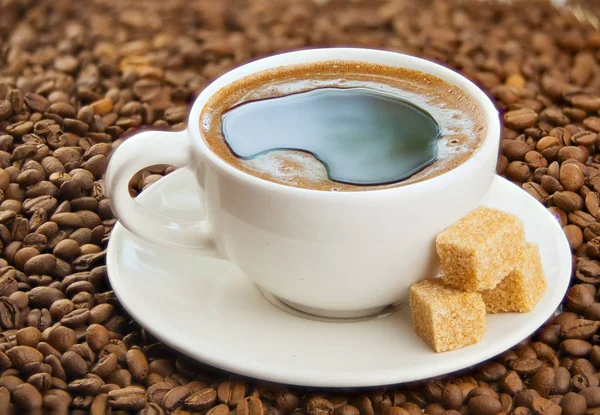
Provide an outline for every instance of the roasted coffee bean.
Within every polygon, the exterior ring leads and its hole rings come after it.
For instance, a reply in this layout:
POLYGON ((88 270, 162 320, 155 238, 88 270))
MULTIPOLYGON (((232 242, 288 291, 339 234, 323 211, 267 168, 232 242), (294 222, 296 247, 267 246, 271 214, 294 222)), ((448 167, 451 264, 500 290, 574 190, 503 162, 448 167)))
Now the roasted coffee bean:
POLYGON ((37 328, 33 327, 28 327, 22 329, 17 332, 16 337, 17 344, 32 347, 36 347, 40 342, 42 337, 41 333, 37 328))
POLYGON ((280 413, 285 415, 291 412, 299 406, 299 400, 297 396, 287 391, 276 397, 275 406, 280 413))
POLYGON ((576 211, 568 213, 568 218, 569 222, 578 226, 582 229, 590 225, 595 222, 595 218, 591 215, 585 212, 580 210, 576 210, 576 211))
POLYGON ((523 189, 526 191, 537 200, 540 202, 542 202, 547 199, 549 195, 544 188, 540 185, 536 183, 532 182, 523 183, 523 189))
POLYGON ((511 396, 507 394, 503 393, 499 395, 500 400, 502 409, 502 411, 506 413, 510 413, 512 411, 513 407, 513 401, 511 396))
MULTIPOLYGON (((212 407, 216 401, 217 397, 217 391, 213 388, 206 388, 201 390, 200 390, 193 393, 185 399, 184 404, 185 407, 192 411, 202 411, 212 407)), ((239 412, 240 402, 237 406, 239 412)))
POLYGON ((242 382, 236 381, 227 381, 220 384, 218 388, 218 397, 219 401, 223 402, 231 407, 236 406, 239 402, 245 396, 246 392, 246 384, 242 382))
POLYGON ((580 374, 595 374, 595 369, 591 362, 585 359, 579 358, 574 360, 573 360, 571 365, 569 369, 570 373, 574 376, 580 374))
POLYGON ((13 367, 17 369, 23 369, 25 365, 36 362, 41 363, 43 359, 43 355, 39 351, 34 348, 27 346, 16 346, 6 351, 6 354, 10 360, 13 367))
POLYGON ((172 410, 180 406, 189 395, 190 395, 191 391, 185 386, 177 386, 169 391, 165 394, 162 400, 162 406, 168 410, 172 410))
POLYGON ((478 372, 478 377, 483 380, 487 382, 493 382, 497 381, 507 372, 506 368, 502 364, 494 362, 488 362, 480 366, 478 372))
POLYGON ((553 194, 553 201, 557 206, 567 213, 579 210, 583 207, 583 198, 576 193, 569 191, 560 191, 553 194))
POLYGON ((307 401, 305 409, 307 415, 332 415, 334 411, 333 404, 326 399, 320 397, 312 397, 307 401))
POLYGON ((570 392, 565 395, 561 401, 560 406, 562 410, 562 415, 584 415, 586 408, 586 401, 583 396, 573 392, 570 392))
POLYGON ((561 327, 561 335, 566 338, 577 339, 585 339, 589 338, 595 334, 600 326, 600 322, 582 319, 577 319, 564 323, 561 327))
POLYGON ((542 366, 542 362, 537 359, 533 358, 519 358, 511 361, 510 365, 511 369, 515 370, 519 375, 532 375, 537 372, 538 369, 542 366))
POLYGON ((582 282, 587 283, 598 284, 600 281, 600 264, 594 261, 584 260, 579 263, 576 270, 575 275, 576 279, 582 282))
POLYGON ((514 161, 507 166, 505 174, 511 180, 517 182, 522 183, 526 181, 530 178, 531 174, 529 167, 525 162, 518 161, 514 161))
POLYGON ((561 395, 567 393, 569 389, 570 385, 570 374, 569 370, 564 367, 555 367, 554 369, 556 377, 554 385, 551 391, 552 394, 557 394, 561 395))
POLYGON ((115 410, 138 411, 142 409, 147 404, 147 398, 144 389, 139 387, 131 386, 122 389, 114 390, 108 393, 108 403, 111 408, 115 410))
POLYGON ((38 342, 37 348, 40 352, 45 357, 52 355, 53 356, 60 357, 61 353, 53 347, 48 344, 48 343, 44 342, 40 342, 39 344, 38 342))
POLYGON ((510 128, 517 130, 523 130, 534 126, 537 119, 537 115, 534 110, 528 109, 522 109, 511 111, 506 113, 503 118, 506 125, 510 128))
POLYGON ((211 408, 208 412, 207 410, 206 415, 229 415, 230 413, 229 407, 225 404, 221 404, 211 408))
POLYGON ((51 388, 52 384, 51 379, 51 375, 48 373, 41 372, 43 373, 32 374, 28 379, 27 382, 32 385, 37 389, 42 392, 47 390, 51 388))
POLYGON ((115 353, 117 356, 120 364, 126 365, 126 352, 127 350, 123 343, 117 340, 109 340, 109 344, 108 344, 103 348, 103 352, 108 353, 115 353))
POLYGON ((577 145, 590 146, 594 145, 598 137, 597 133, 596 133, 589 131, 582 131, 575 134, 571 137, 571 141, 577 145))
POLYGON ((81 327, 86 324, 88 320, 90 315, 90 310, 83 308, 85 309, 78 309, 73 311, 66 315, 60 320, 61 324, 67 327, 72 328, 76 328, 81 327))
POLYGON ((65 291, 68 296, 73 297, 78 294, 82 292, 86 292, 92 294, 93 294, 94 290, 93 285, 87 281, 76 281, 78 282, 74 282, 67 287, 65 291))
POLYGON ((585 180, 585 175, 577 165, 573 164, 563 164, 560 170, 560 182, 563 188, 568 191, 577 192, 580 190, 583 185, 585 180))
POLYGON ((93 402, 93 397, 91 396, 75 396, 72 401, 71 406, 71 407, 82 410, 84 414, 86 410, 90 408, 90 407, 93 402))
POLYGON ((5 120, 9 118, 13 113, 12 107, 10 102, 7 100, 1 100, 0 103, 0 120, 5 120))
POLYGON ((4 387, 13 393, 16 386, 23 384, 25 382, 16 376, 20 373, 17 371, 12 371, 12 373, 10 369, 3 373, 3 375, 0 379, 0 387, 4 387))
POLYGON ((73 351, 82 357, 90 367, 95 361, 97 359, 95 354, 89 347, 86 343, 77 343, 68 348, 69 351, 73 351))
POLYGON ((576 391, 580 391, 588 387, 598 386, 599 381, 596 377, 591 374, 587 373, 580 373, 582 374, 577 374, 571 379, 571 383, 572 389, 576 391))
POLYGON ((24 366, 21 372, 24 376, 28 377, 34 374, 39 373, 52 373, 52 367, 44 363, 40 363, 34 362, 35 363, 30 363, 24 366))
POLYGON ((139 381, 143 381, 148 373, 148 363, 146 358, 144 354, 139 350, 135 349, 130 349, 126 355, 127 365, 131 373, 134 380, 139 381))
POLYGON ((8 274, 4 274, 0 279, 0 296, 7 297, 17 291, 17 286, 18 282, 14 276, 8 274))
POLYGON ((594 295, 591 293, 581 285, 575 285, 568 290, 566 298, 567 305, 574 311, 578 312, 582 312, 590 305, 594 303, 594 295))
POLYGON ((77 342, 77 337, 75 331, 70 328, 62 326, 54 328, 49 332, 47 342, 53 347, 60 352, 63 353, 73 345, 77 342))
POLYGON ((63 367, 66 374, 68 378, 75 379, 83 377, 87 373, 88 366, 83 358, 76 353, 72 351, 66 351, 60 359, 61 366, 63 367))
POLYGON ((444 413, 445 411, 444 407, 440 404, 437 403, 433 403, 426 406, 424 414, 425 413, 435 415, 440 415, 444 413))
POLYGON ((1 352, 0 353, 0 371, 3 371, 7 369, 12 365, 11 361, 7 355, 5 353, 1 352))
POLYGON ((441 397, 441 401, 444 407, 448 409, 459 409, 463 402, 464 397, 461 388, 457 385, 450 383, 448 383, 444 386, 441 397))
POLYGON ((108 320, 114 312, 114 307, 110 304, 100 304, 96 306, 90 310, 90 320, 89 320, 91 324, 100 324, 108 320))
POLYGON ((583 314, 584 318, 588 319, 589 320, 600 320, 600 303, 594 303, 585 309, 583 314))
POLYGON ((74 311, 75 307, 74 303, 68 299, 60 299, 55 301, 54 301, 50 307, 50 313, 53 319, 60 320, 67 315, 74 311))
POLYGON ((43 332, 51 325, 52 321, 51 315, 48 310, 44 308, 40 310, 36 309, 30 311, 27 317, 27 325, 30 327, 35 327, 42 332, 42 339, 44 339, 43 332))
MULTIPOLYGON (((108 384, 109 383, 118 385, 123 388, 126 387, 131 386, 132 382, 131 380, 131 376, 130 372, 124 369, 118 369, 110 374, 107 379, 108 384)), ((173 384, 170 385, 173 387, 173 384)))
POLYGON ((62 365, 60 361, 60 357, 52 354, 53 355, 48 355, 44 358, 44 362, 49 365, 52 369, 52 376, 62 380, 66 380, 66 374, 62 365))
POLYGON ((0 322, 1 326, 5 329, 13 329, 20 325, 21 317, 19 308, 8 298, 2 297, 0 300, 0 322))
POLYGON ((171 390, 173 387, 172 385, 166 382, 158 382, 149 387, 147 392, 149 401, 151 402, 160 404, 167 392, 171 390))
POLYGON ((72 300, 75 305, 75 308, 78 309, 84 308, 89 309, 93 308, 95 303, 95 299, 89 292, 83 291, 76 294, 72 297, 72 300))
POLYGON ((515 407, 526 407, 531 408, 534 400, 541 396, 533 389, 527 389, 515 395, 514 403, 515 407))
POLYGON ((523 390, 524 386, 522 381, 518 374, 513 370, 506 372, 500 380, 499 384, 500 388, 503 392, 507 393, 512 396, 514 396, 523 390))
POLYGON ((60 226, 72 228, 87 228, 92 229, 97 226, 101 224, 101 219, 96 213, 89 211, 82 210, 77 212, 59 213, 55 214, 51 219, 60 226))
POLYGON ((600 406, 600 387, 590 387, 583 389, 580 393, 584 398, 586 402, 587 407, 590 408, 600 406))
MULTIPOLYGON (((404 402, 401 406, 405 409, 410 412, 419 411, 427 405, 427 402, 419 389, 414 388, 407 391, 407 399, 412 402, 404 402)), ((374 407, 375 410, 375 404, 374 407)))
POLYGON ((29 302, 32 307, 41 308, 50 308, 53 303, 58 300, 65 298, 64 293, 59 290, 55 288, 49 287, 37 287, 32 289, 29 293, 29 302))
POLYGON ((90 415, 99 415, 107 413, 109 409, 108 402, 108 396, 105 392, 96 396, 93 401, 90 407, 90 415))
MULTIPOLYGON (((392 406, 391 399, 387 395, 378 392, 372 395, 371 398, 372 405, 374 410, 379 413, 383 412, 387 408, 392 406)), ((421 399, 422 403, 425 401, 421 399)), ((335 404, 334 409, 335 411, 335 404)))
POLYGON ((114 353, 110 353, 100 358, 97 362, 95 366, 91 369, 91 373, 95 374, 103 378, 105 378, 116 370, 118 365, 118 356, 114 353))
MULTIPOLYGON (((357 407, 350 405, 346 404, 336 409, 334 413, 337 415, 361 415, 357 407)), ((433 405, 437 405, 440 407, 442 406, 438 404, 431 404, 433 405)))
POLYGON ((502 409, 502 406, 499 400, 495 397, 488 395, 478 395, 469 399, 468 404, 468 408, 470 412, 475 415, 490 415, 499 413, 502 409))
POLYGON ((42 407, 42 396, 40 392, 32 385, 28 383, 23 383, 23 384, 16 386, 12 394, 13 400, 17 408, 18 408, 22 411, 27 412, 39 411, 42 407))
POLYGON ((66 260, 72 259, 80 255, 80 246, 75 240, 71 239, 64 239, 56 244, 52 253, 56 256, 66 260))
POLYGON ((576 357, 584 357, 588 355, 592 349, 592 345, 588 342, 584 340, 569 339, 562 342, 560 346, 562 351, 576 357))
POLYGON ((186 384, 186 386, 190 391, 192 394, 201 390, 205 389, 209 386, 208 383, 199 380, 195 380, 186 384))
POLYGON ((509 161, 523 161, 525 156, 528 152, 532 150, 530 145, 523 141, 515 140, 503 140, 501 144, 502 153, 506 156, 509 161))
POLYGON ((538 336, 539 340, 545 343, 550 345, 554 345, 558 344, 561 339, 560 336, 560 332, 561 326, 557 324, 553 324, 555 325, 551 325, 543 327, 538 331, 538 336))
MULTIPOLYGON (((600 195, 596 192, 589 192, 585 198, 585 205, 587 210, 596 218, 600 209, 600 195)), ((586 238, 587 239, 591 239, 597 235, 596 231, 600 230, 597 225, 593 225, 594 227, 587 230, 594 232, 589 235, 594 235, 586 238)))
POLYGON ((555 385, 556 381, 556 375, 555 370, 551 368, 546 366, 542 366, 533 376, 531 380, 531 388, 537 391, 540 396, 547 398, 551 393, 555 385))
POLYGON ((431 380, 426 383, 424 389, 425 394, 428 400, 435 402, 440 402, 444 385, 441 381, 436 379, 437 380, 431 380))
POLYGON ((263 415, 264 409, 263 405, 261 401, 258 397, 251 396, 244 399, 240 401, 236 407, 236 414, 245 415, 263 415))
POLYGON ((68 384, 68 391, 75 393, 89 395, 95 395, 99 393, 103 383, 100 379, 93 377, 89 377, 87 378, 74 380, 74 381, 68 384))
POLYGON ((541 397, 534 399, 531 408, 534 414, 539 415, 560 415, 562 411, 561 407, 555 403, 550 400, 541 397))

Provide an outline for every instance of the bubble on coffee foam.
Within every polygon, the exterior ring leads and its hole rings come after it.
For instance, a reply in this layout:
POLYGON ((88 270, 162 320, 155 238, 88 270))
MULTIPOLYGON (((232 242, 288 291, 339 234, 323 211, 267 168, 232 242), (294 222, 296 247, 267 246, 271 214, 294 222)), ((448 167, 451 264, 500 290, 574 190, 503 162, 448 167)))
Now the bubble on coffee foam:
POLYGON ((211 121, 214 116, 212 111, 206 111, 201 118, 201 124, 203 131, 208 131, 210 127, 211 121))
POLYGON ((310 153, 294 150, 273 150, 250 159, 244 159, 242 162, 245 166, 258 172, 262 172, 279 178, 293 185, 299 178, 312 182, 323 181, 328 179, 327 171, 324 165, 310 153))

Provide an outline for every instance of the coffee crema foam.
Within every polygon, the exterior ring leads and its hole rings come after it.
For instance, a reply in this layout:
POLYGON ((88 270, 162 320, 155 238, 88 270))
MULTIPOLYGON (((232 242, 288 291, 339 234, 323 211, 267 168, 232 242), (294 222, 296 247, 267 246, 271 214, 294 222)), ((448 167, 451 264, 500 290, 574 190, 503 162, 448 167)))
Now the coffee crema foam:
POLYGON ((216 155, 234 167, 248 174, 276 183, 301 188, 328 191, 363 191, 399 187, 436 177, 455 168, 466 161, 482 143, 487 131, 483 113, 473 98, 459 88, 439 78, 416 70, 377 64, 353 61, 323 61, 315 63, 292 65, 262 71, 234 82, 222 88, 209 99, 200 115, 200 126, 204 140, 216 155), (436 161, 406 179, 397 182, 378 185, 355 185, 331 180, 324 165, 310 153, 294 150, 274 150, 251 159, 238 158, 231 151, 224 138, 222 128, 222 116, 230 109, 246 102, 279 97, 326 87, 339 88, 366 88, 394 95, 410 102, 431 114, 439 124, 440 136, 437 144, 438 154, 436 161))

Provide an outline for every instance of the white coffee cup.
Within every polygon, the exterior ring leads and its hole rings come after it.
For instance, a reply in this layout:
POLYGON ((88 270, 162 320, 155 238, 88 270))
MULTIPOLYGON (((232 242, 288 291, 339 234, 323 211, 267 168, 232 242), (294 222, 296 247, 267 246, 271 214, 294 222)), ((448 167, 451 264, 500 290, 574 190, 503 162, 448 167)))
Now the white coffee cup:
POLYGON ((434 243, 437 234, 476 207, 490 186, 494 176, 500 135, 499 117, 494 105, 480 89, 458 73, 427 60, 392 52, 352 48, 329 48, 290 52, 254 61, 230 71, 213 82, 198 96, 190 112, 187 130, 180 132, 143 131, 126 140, 112 155, 106 175, 106 183, 114 214, 126 228, 141 238, 161 244, 200 248, 214 244, 222 257, 232 262, 263 290, 268 291, 292 307, 317 316, 349 318, 369 315, 408 298, 408 288, 413 283, 436 274, 437 264, 434 243), (199 124, 200 113, 213 94, 226 85, 257 72, 277 67, 328 60, 353 60, 413 69, 436 76, 462 89, 479 105, 487 123, 487 134, 483 143, 465 163, 441 175, 421 182, 388 189, 354 192, 331 192, 291 187, 264 180, 238 170, 214 154, 203 140, 199 124), (182 222, 176 218, 167 218, 136 203, 128 192, 128 182, 135 173, 146 167, 157 164, 168 164, 193 169, 203 193, 206 220, 199 223, 182 222))

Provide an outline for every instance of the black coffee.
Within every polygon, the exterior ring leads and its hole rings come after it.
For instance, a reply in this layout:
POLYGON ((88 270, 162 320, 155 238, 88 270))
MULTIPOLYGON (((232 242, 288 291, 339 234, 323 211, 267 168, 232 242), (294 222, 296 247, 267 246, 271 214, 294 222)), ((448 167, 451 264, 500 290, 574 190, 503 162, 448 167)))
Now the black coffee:
POLYGON ((330 180, 357 185, 376 185, 401 181, 431 164, 438 157, 437 142, 440 136, 439 125, 429 113, 407 101, 382 92, 365 88, 323 88, 285 96, 246 102, 230 110, 223 115, 222 122, 225 141, 235 155, 244 159, 251 159, 274 150, 300 150, 311 154, 324 165, 330 180))
POLYGON ((226 85, 213 95, 204 106, 199 119, 202 136, 211 151, 228 164, 243 172, 268 181, 299 188, 327 191, 365 191, 398 187, 432 178, 445 173, 465 162, 482 143, 486 133, 486 123, 481 110, 473 98, 457 87, 429 74, 409 69, 363 62, 333 60, 279 67, 255 73, 226 85))

